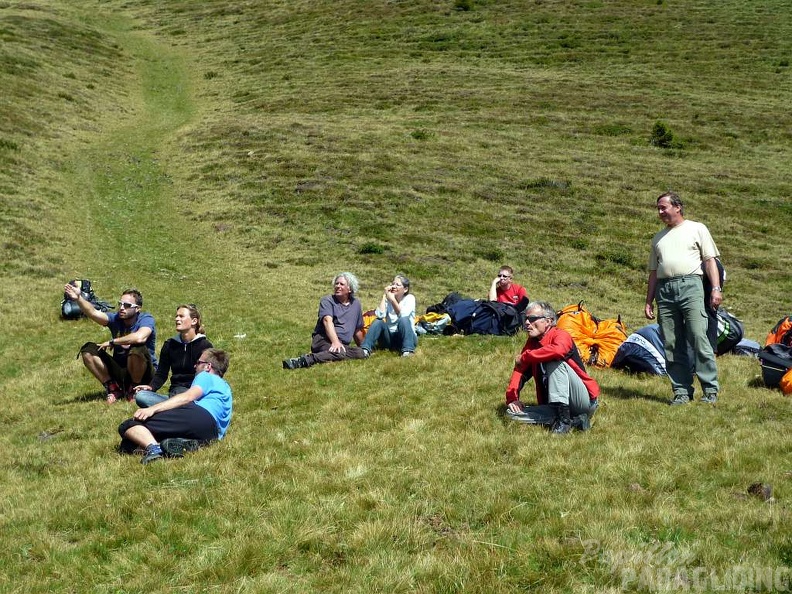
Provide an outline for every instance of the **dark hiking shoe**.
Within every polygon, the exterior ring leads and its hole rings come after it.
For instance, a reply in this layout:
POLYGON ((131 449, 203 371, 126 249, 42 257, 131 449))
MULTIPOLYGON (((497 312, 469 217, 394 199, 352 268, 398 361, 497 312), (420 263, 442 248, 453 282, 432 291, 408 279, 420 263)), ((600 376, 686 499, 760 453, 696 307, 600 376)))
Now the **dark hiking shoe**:
POLYGON ((283 368, 291 370, 301 368, 305 368, 309 367, 308 363, 305 356, 301 356, 288 359, 282 361, 283 368))
POLYGON ((572 432, 573 428, 572 423, 567 420, 558 419, 552 426, 551 433, 557 435, 564 435, 572 432))
POLYGON ((713 404, 717 402, 718 398, 718 396, 716 392, 707 392, 709 393, 705 393, 703 397, 701 398, 701 402, 707 404, 713 404))
POLYGON ((129 440, 123 437, 118 447, 119 454, 132 455, 142 455, 146 453, 146 448, 140 446, 129 440))
POLYGON ((146 465, 150 463, 163 457, 163 452, 159 444, 152 444, 147 447, 145 453, 141 460, 141 464, 146 465))
POLYGON ((557 435, 562 435, 570 433, 573 429, 569 405, 557 403, 553 405, 556 412, 556 419, 551 428, 551 433, 557 435))
POLYGON ((199 440, 180 438, 166 438, 159 444, 165 456, 169 457, 178 458, 183 457, 185 453, 196 452, 200 446, 199 440))
POLYGON ((684 393, 677 393, 674 397, 670 404, 671 406, 675 406, 687 404, 691 401, 690 397, 684 393))
POLYGON ((583 413, 572 418, 572 422, 571 425, 573 429, 580 431, 588 431, 591 427, 590 418, 588 414, 583 413))

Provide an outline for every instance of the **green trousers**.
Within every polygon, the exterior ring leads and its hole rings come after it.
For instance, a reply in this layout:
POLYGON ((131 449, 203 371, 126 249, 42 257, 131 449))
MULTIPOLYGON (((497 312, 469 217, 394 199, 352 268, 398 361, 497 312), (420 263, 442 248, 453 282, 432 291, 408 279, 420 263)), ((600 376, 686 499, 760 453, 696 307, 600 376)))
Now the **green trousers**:
POLYGON ((674 394, 686 394, 692 398, 694 393, 693 380, 694 373, 699 378, 704 394, 717 393, 719 389, 715 356, 711 343, 707 335, 708 317, 705 307, 705 299, 701 277, 696 274, 666 279, 658 279, 655 297, 661 334, 663 340, 667 365, 666 369, 671 381, 674 394), (693 360, 691 362, 688 352, 688 344, 692 349, 693 360))

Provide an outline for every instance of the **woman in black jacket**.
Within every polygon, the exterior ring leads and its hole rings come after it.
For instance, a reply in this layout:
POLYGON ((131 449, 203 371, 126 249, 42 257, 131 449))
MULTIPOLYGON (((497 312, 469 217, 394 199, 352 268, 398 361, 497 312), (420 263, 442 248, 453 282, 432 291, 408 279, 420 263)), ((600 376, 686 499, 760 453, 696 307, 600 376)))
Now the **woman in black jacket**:
POLYGON ((177 307, 175 319, 177 334, 173 337, 166 340, 160 352, 159 365, 150 385, 141 385, 136 387, 135 401, 138 406, 143 408, 151 406, 168 398, 186 391, 191 385, 195 375, 195 366, 203 350, 214 347, 205 336, 200 314, 194 304, 182 304, 177 307), (171 380, 168 396, 158 395, 157 390, 163 386, 170 372, 171 380))

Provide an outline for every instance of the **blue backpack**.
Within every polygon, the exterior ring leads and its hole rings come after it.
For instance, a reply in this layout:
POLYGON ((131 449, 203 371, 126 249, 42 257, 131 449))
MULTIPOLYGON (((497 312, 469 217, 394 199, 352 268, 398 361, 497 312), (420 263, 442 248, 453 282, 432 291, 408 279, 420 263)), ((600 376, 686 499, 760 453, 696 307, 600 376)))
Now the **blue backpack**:
POLYGON ((660 335, 658 324, 651 324, 640 329, 630 335, 617 351, 611 364, 612 368, 625 370, 631 373, 645 373, 662 376, 666 375, 666 364, 663 344, 660 335))
POLYGON ((450 307, 447 312, 451 316, 453 324, 457 331, 465 334, 500 335, 513 335, 521 329, 525 320, 523 312, 511 304, 487 301, 467 300, 461 300, 450 307))

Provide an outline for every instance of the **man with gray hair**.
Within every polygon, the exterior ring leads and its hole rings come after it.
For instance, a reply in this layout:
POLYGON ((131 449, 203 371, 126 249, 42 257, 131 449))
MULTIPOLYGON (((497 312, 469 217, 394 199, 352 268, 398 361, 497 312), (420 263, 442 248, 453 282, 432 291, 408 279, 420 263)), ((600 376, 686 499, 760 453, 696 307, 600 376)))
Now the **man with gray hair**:
POLYGON ((364 324, 361 303, 354 297, 359 287, 358 278, 348 272, 342 272, 333 279, 333 294, 323 297, 320 301, 317 322, 312 335, 311 353, 284 360, 282 364, 284 369, 293 369, 309 367, 315 364, 350 359, 365 359, 365 352, 360 348, 363 338, 363 328, 364 324), (350 346, 353 339, 357 346, 350 346))
POLYGON ((659 323, 665 351, 667 372, 672 384, 673 396, 670 405, 683 405, 693 400, 693 370, 698 377, 703 391, 702 403, 715 403, 718 397, 719 387, 715 355, 707 331, 709 318, 705 308, 707 304, 716 312, 723 299, 716 259, 720 255, 706 225, 683 218, 683 202, 675 192, 667 192, 658 197, 656 205, 659 218, 667 226, 653 236, 648 267, 649 274, 644 314, 647 319, 655 319, 653 301, 657 304, 659 323), (711 284, 710 295, 704 295, 703 277, 705 273, 711 284), (688 344, 693 348, 692 362, 688 354, 688 344))
POLYGON ((577 348, 570 334, 556 326, 557 316, 551 305, 546 302, 532 302, 527 305, 525 327, 529 337, 518 357, 506 392, 507 416, 513 420, 526 423, 549 426, 554 434, 566 434, 574 429, 585 430, 590 429, 590 418, 596 411, 600 389, 596 381, 587 374, 577 348), (526 406, 518 399, 523 386, 530 378, 534 379, 538 405, 526 406))

